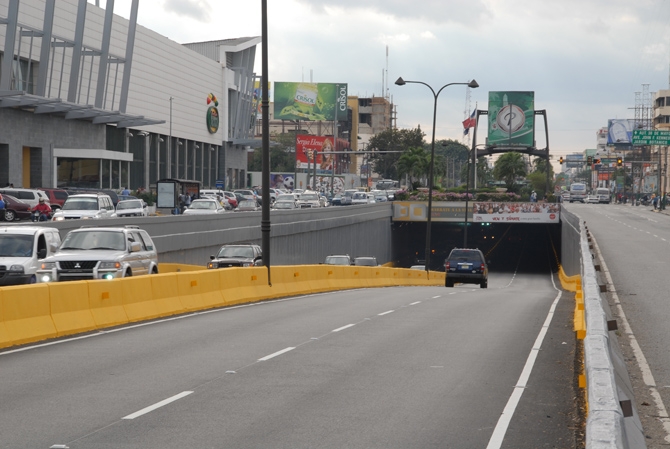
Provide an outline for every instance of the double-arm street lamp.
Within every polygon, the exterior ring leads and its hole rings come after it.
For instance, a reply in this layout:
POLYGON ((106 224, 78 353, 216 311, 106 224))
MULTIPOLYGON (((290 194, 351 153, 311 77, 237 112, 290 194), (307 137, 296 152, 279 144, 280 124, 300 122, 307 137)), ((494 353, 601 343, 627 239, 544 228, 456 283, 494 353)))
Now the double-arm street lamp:
POLYGON ((428 87, 431 91, 434 97, 433 124, 431 146, 431 154, 429 167, 428 190, 428 202, 427 221, 426 236, 425 259, 425 269, 428 275, 430 267, 431 242, 432 204, 433 178, 434 163, 436 122, 437 104, 438 97, 442 90, 451 85, 466 85, 471 88, 476 88, 480 86, 474 79, 469 82, 451 83, 444 85, 436 92, 431 86, 424 82, 420 81, 414 81, 404 80, 401 76, 394 84, 402 86, 408 83, 413 83, 422 84, 428 87))

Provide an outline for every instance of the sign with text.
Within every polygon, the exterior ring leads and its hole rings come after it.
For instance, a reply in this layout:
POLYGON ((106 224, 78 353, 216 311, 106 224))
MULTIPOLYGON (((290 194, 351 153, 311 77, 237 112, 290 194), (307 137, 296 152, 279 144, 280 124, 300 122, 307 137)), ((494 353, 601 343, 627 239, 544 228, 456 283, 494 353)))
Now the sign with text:
POLYGON ((665 146, 670 145, 670 130, 633 130, 632 139, 632 145, 663 145, 665 146))
POLYGON ((348 92, 348 85, 344 83, 334 84, 336 83, 274 82, 274 119, 298 120, 345 121, 348 117, 348 108, 347 104, 348 92))
POLYGON ((508 223, 512 222, 523 223, 560 223, 560 204, 554 203, 521 203, 499 202, 478 202, 474 203, 473 222, 500 223, 508 223))

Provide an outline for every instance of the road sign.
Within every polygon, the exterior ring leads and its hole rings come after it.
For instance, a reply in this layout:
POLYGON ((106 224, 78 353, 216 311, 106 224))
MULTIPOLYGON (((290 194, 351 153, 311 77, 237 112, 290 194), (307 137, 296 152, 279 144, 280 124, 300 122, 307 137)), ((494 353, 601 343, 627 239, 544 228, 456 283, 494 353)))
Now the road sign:
POLYGON ((215 185, 216 189, 223 189, 224 185, 224 182, 221 180, 216 180, 215 185))
POLYGON ((670 130, 633 130, 632 145, 670 145, 670 130))

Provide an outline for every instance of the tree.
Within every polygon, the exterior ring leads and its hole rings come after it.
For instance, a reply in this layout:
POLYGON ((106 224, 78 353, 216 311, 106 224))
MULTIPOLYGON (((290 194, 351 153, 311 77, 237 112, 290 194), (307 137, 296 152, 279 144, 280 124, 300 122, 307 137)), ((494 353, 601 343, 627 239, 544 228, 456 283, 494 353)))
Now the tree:
POLYGON ((524 177, 526 174, 526 169, 522 154, 514 151, 513 151, 502 154, 495 163, 493 173, 495 179, 504 181, 509 192, 517 190, 516 182, 517 178, 524 177))
POLYGON ((404 152, 399 158, 397 164, 399 176, 408 175, 410 181, 410 185, 413 185, 414 178, 422 176, 427 173, 430 161, 430 154, 425 151, 422 147, 414 147, 416 148, 411 148, 404 152))
MULTIPOLYGON (((445 173, 445 177, 441 179, 440 185, 444 187, 457 184, 457 179, 464 179, 456 169, 456 167, 465 167, 468 159, 469 150, 466 146, 455 140, 448 139, 435 142, 435 161, 434 174, 445 173), (438 169, 438 167, 444 167, 444 170, 438 169)), ((425 144, 426 152, 430 152, 430 144, 425 144)))
POLYGON ((545 194, 553 192, 554 184, 553 182, 554 174, 553 166, 549 163, 548 165, 546 158, 540 157, 536 157, 533 161, 533 165, 534 169, 532 173, 528 175, 527 179, 531 182, 533 189, 539 192, 545 192, 545 194), (549 183, 547 183, 547 164, 549 171, 549 183))
MULTIPOLYGON (((366 148, 367 151, 406 151, 411 148, 419 148, 423 146, 424 142, 424 134, 418 126, 416 129, 389 129, 381 132, 373 136, 370 140, 366 148)), ((398 170, 397 163, 402 153, 383 153, 379 154, 369 154, 368 158, 374 172, 378 173, 381 178, 399 180, 401 176, 398 170)))
MULTIPOLYGON (((270 139, 270 168, 271 172, 294 172, 295 168, 295 134, 291 133, 273 134, 270 139)), ((262 148, 256 148, 249 158, 248 167, 248 171, 262 171, 262 148)))

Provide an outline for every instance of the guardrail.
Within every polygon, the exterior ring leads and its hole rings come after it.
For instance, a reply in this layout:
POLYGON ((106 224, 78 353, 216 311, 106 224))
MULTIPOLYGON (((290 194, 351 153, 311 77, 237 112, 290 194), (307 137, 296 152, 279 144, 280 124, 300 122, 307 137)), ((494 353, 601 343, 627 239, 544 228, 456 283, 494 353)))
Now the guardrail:
POLYGON ((283 297, 346 289, 392 286, 413 286, 444 285, 446 273, 430 272, 430 279, 425 271, 385 267, 361 267, 322 265, 276 266, 270 268, 272 285, 268 285, 266 267, 230 268, 215 270, 204 270, 199 266, 170 264, 160 266, 161 274, 109 280, 78 281, 3 287, 0 291, 0 348, 36 342, 131 323, 202 310, 283 297))
POLYGON ((580 377, 580 387, 586 387, 587 412, 586 431, 586 449, 620 449, 647 448, 641 423, 633 399, 632 387, 623 356, 616 337, 610 333, 617 330, 616 321, 613 319, 607 298, 601 295, 607 291, 607 286, 599 280, 600 263, 594 263, 600 256, 595 240, 586 227, 580 219, 580 242, 582 258, 581 286, 576 286, 575 327, 578 339, 583 339, 584 349, 584 375, 580 377))

